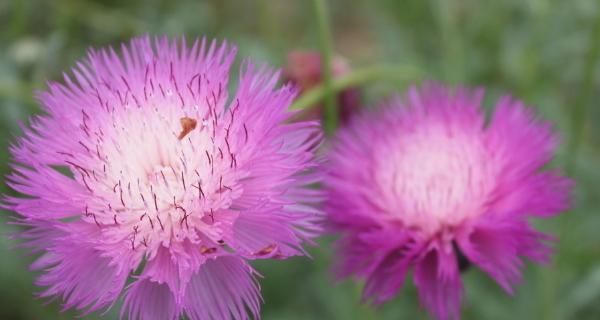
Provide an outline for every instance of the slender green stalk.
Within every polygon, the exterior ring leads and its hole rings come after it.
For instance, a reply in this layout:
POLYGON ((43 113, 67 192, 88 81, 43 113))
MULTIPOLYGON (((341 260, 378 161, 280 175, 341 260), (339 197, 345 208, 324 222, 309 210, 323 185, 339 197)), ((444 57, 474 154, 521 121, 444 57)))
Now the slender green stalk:
POLYGON ((417 80, 423 77, 423 72, 418 68, 408 65, 376 65, 357 69, 347 75, 333 80, 329 91, 325 84, 318 85, 304 94, 295 101, 290 108, 292 110, 306 109, 312 106, 314 106, 324 98, 328 92, 337 93, 349 87, 358 86, 376 80, 387 80, 412 81, 417 80))
POLYGON ((24 33, 23 31, 27 25, 27 14, 30 10, 30 6, 29 2, 23 1, 12 2, 13 9, 14 11, 12 15, 9 19, 10 23, 10 34, 16 38, 20 34, 24 33))
POLYGON ((457 4, 456 0, 437 0, 432 2, 432 5, 436 7, 436 12, 438 25, 441 41, 443 55, 442 59, 443 63, 443 69, 445 80, 451 83, 463 83, 465 75, 465 69, 464 52, 461 35, 458 25, 457 4))
POLYGON ((259 19, 259 25, 261 34, 267 39, 270 45, 277 48, 277 49, 281 49, 282 45, 280 42, 280 38, 278 32, 279 28, 277 27, 277 23, 274 18, 272 10, 268 0, 258 0, 257 3, 258 7, 259 19))
POLYGON ((324 128, 326 133, 331 134, 337 126, 338 120, 338 111, 335 93, 333 89, 332 64, 332 43, 330 26, 326 3, 325 0, 313 0, 314 11, 316 16, 319 37, 322 66, 322 72, 325 94, 324 128))

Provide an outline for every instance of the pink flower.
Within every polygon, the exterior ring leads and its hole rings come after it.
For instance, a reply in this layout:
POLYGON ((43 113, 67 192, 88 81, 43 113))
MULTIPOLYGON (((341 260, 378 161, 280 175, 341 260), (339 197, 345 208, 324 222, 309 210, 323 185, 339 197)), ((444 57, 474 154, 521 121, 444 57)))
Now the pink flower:
POLYGON ((45 114, 32 118, 31 126, 11 149, 15 161, 14 172, 8 178, 9 186, 27 197, 5 197, 5 206, 21 215, 18 223, 30 228, 15 236, 26 241, 20 244, 42 254, 31 268, 43 272, 36 284, 45 287, 41 297, 61 296, 65 309, 74 308, 86 313, 110 306, 123 295, 124 304, 121 314, 131 319, 175 319, 184 314, 191 319, 243 319, 249 316, 259 317, 260 297, 259 286, 247 261, 255 259, 283 258, 306 254, 301 245, 318 234, 319 212, 312 207, 320 192, 305 187, 318 181, 313 153, 320 141, 317 122, 285 123, 293 114, 286 110, 296 93, 289 86, 275 89, 278 73, 245 62, 236 94, 228 99, 228 78, 236 50, 224 43, 197 41, 189 48, 186 43, 146 37, 132 40, 128 46, 122 45, 120 58, 113 49, 94 51, 73 70, 74 79, 65 75, 65 84, 50 83, 48 91, 39 95, 45 114), (56 171, 57 167, 69 168, 71 175, 56 171), (133 282, 125 288, 128 278, 133 282))
POLYGON ((386 107, 374 114, 363 114, 339 132, 329 157, 328 174, 325 179, 328 195, 327 210, 333 229, 343 235, 337 245, 340 260, 337 269, 341 278, 351 275, 366 279, 363 297, 381 303, 394 297, 401 287, 409 269, 413 270, 414 279, 421 303, 438 319, 458 319, 462 292, 460 270, 466 260, 484 270, 508 292, 512 294, 512 285, 519 282, 523 257, 538 262, 548 262, 550 250, 546 243, 550 237, 533 229, 528 222, 529 217, 548 218, 567 208, 571 182, 553 170, 542 170, 552 157, 558 141, 548 123, 539 120, 520 102, 505 96, 497 102, 493 116, 487 122, 481 107, 483 90, 448 89, 436 84, 428 84, 420 89, 411 88, 404 98, 396 98, 386 107))

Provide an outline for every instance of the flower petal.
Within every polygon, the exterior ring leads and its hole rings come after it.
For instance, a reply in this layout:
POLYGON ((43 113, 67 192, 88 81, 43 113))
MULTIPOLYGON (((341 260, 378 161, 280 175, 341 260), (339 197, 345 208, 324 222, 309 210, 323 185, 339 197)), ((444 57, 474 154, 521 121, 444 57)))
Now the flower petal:
POLYGON ((456 259, 452 251, 447 252, 439 246, 433 246, 422 255, 420 261, 417 262, 414 273, 414 280, 418 289, 420 301, 433 313, 438 320, 455 319, 460 319, 460 304, 462 296, 462 285, 459 273, 456 259))
POLYGON ((121 313, 121 319, 127 313, 127 319, 133 320, 135 319, 144 320, 167 320, 178 319, 180 313, 176 303, 175 298, 167 284, 155 282, 147 278, 136 280, 127 291, 121 313))
MULTIPOLYGON (((92 243, 83 240, 79 237, 88 225, 72 223, 67 226, 74 232, 66 234, 59 238, 51 239, 52 243, 48 249, 48 253, 43 255, 32 267, 39 268, 47 268, 45 273, 38 278, 36 285, 48 287, 39 296, 47 297, 61 294, 64 300, 63 311, 74 307, 80 311, 86 309, 83 314, 89 313, 109 305, 117 299, 125 284, 128 274, 128 270, 120 270, 111 262, 110 258, 102 257, 102 252, 93 247, 92 243), (75 226, 80 229, 74 231, 75 226)), ((89 229, 89 234, 94 234, 89 229)))
POLYGON ((483 219, 465 236, 460 236, 457 240, 461 250, 468 259, 490 275, 494 279, 509 293, 513 292, 511 285, 518 283, 521 278, 520 268, 523 263, 520 256, 527 257, 537 262, 546 262, 551 251, 543 242, 551 239, 550 237, 531 229, 526 222, 506 219, 483 219))
POLYGON ((185 310, 190 319, 248 319, 247 308, 254 317, 258 318, 261 299, 258 285, 253 278, 253 270, 239 258, 231 256, 224 256, 216 259, 207 261, 192 278, 187 287, 184 304, 185 310))

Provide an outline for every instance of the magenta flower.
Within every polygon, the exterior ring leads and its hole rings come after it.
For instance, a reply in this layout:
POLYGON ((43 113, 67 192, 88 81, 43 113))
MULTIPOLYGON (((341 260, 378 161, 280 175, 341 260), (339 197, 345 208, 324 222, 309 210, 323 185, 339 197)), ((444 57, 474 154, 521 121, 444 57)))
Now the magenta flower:
POLYGON ((22 245, 42 254, 31 269, 44 271, 36 284, 46 287, 40 297, 60 296, 64 302, 64 309, 74 308, 85 313, 112 306, 121 296, 124 302, 121 315, 131 319, 175 319, 184 314, 191 319, 242 319, 259 316, 260 294, 253 270, 246 260, 288 257, 306 254, 300 245, 318 234, 319 213, 313 206, 320 192, 306 187, 318 180, 313 151, 319 145, 318 124, 314 122, 284 124, 293 114, 286 111, 296 92, 288 86, 276 89, 278 73, 245 62, 236 94, 228 100, 229 71, 236 50, 228 45, 196 41, 190 48, 184 42, 145 38, 133 39, 128 46, 123 45, 120 58, 113 49, 94 51, 73 70, 74 80, 65 75, 65 84, 49 83, 49 91, 39 95, 45 114, 31 119, 31 127, 11 150, 15 162, 13 174, 8 177, 9 186, 27 197, 6 197, 4 206, 20 214, 19 224, 30 227, 15 237, 26 240, 22 245), (72 176, 57 171, 57 166, 70 169, 72 176))
POLYGON ((462 292, 460 269, 469 263, 479 266, 511 294, 513 285, 520 280, 520 268, 525 257, 537 262, 547 262, 551 250, 546 243, 550 237, 533 229, 528 222, 529 217, 552 217, 567 208, 571 182, 552 170, 542 170, 552 157, 558 141, 549 124, 535 119, 533 113, 519 102, 505 96, 497 103, 493 117, 487 123, 481 106, 483 91, 451 90, 435 84, 429 84, 420 89, 411 88, 405 98, 397 98, 375 114, 363 114, 339 132, 329 157, 328 174, 325 181, 328 191, 327 209, 333 230, 343 234, 337 245, 340 261, 337 267, 340 278, 352 275, 366 279, 363 297, 379 303, 389 300, 399 291, 410 268, 413 272, 421 303, 438 319, 458 319, 462 292))

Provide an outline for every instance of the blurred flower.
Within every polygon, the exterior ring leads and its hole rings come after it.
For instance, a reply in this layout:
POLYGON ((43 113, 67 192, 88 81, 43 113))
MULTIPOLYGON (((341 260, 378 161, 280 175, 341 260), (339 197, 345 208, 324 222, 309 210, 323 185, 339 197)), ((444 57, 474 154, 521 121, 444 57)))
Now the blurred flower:
POLYGON ((301 244, 317 235, 319 214, 313 207, 318 191, 304 188, 318 180, 314 167, 313 151, 320 140, 315 122, 283 124, 292 114, 286 110, 296 93, 290 87, 274 88, 278 77, 270 70, 246 64, 241 72, 239 88, 229 104, 227 96, 229 71, 236 50, 228 45, 196 41, 190 49, 186 43, 146 37, 132 40, 128 47, 123 44, 120 59, 113 49, 94 51, 73 72, 75 80, 65 76, 65 84, 49 83, 49 91, 39 94, 46 114, 33 118, 23 137, 10 149, 17 164, 7 181, 11 187, 27 197, 5 197, 5 206, 21 215, 18 223, 29 228, 14 237, 26 240, 21 245, 41 254, 31 269, 44 271, 36 284, 46 287, 41 297, 60 296, 64 299, 64 309, 75 308, 85 313, 111 306, 120 296, 129 277, 132 282, 124 292, 123 315, 130 319, 175 319, 184 313, 191 319, 248 319, 247 309, 254 317, 259 317, 260 293, 253 271, 246 260, 280 258, 305 254, 301 244), (71 169, 71 177, 56 170, 57 166, 71 169))
MULTIPOLYGON (((298 50, 290 53, 287 58, 287 63, 283 73, 284 81, 288 81, 299 87, 301 94, 321 84, 322 80, 322 73, 323 69, 320 54, 314 51, 302 51, 298 50)), ((359 110, 360 104, 360 93, 358 88, 352 87, 339 92, 337 97, 338 103, 340 121, 342 124, 347 122, 354 113, 359 110)), ((351 69, 349 65, 345 59, 339 56, 334 56, 332 63, 332 74, 334 78, 342 77, 350 73, 351 69)), ((306 118, 320 119, 323 111, 323 106, 319 105, 314 108, 307 114, 306 118)))
POLYGON ((546 243, 551 237, 534 230, 527 221, 529 217, 552 217, 567 208, 571 182, 553 170, 542 170, 551 159, 557 145, 557 138, 551 131, 550 124, 535 119, 533 113, 520 102, 505 96, 497 102, 495 114, 487 125, 481 105, 483 90, 450 90, 436 84, 428 84, 420 89, 411 88, 403 99, 398 97, 377 114, 362 114, 339 132, 329 157, 328 175, 325 179, 328 195, 327 209, 333 230, 343 234, 337 245, 340 261, 337 267, 340 277, 354 275, 367 279, 362 297, 381 303, 392 298, 399 290, 409 269, 414 269, 414 280, 422 303, 439 319, 458 318, 462 293, 460 271, 466 261, 478 266, 492 277, 508 292, 512 292, 511 286, 520 281, 522 258, 528 258, 536 262, 548 262, 550 250, 546 243))
POLYGON ((44 52, 44 45, 39 39, 30 37, 25 37, 15 42, 9 49, 9 53, 12 57, 15 62, 22 65, 27 65, 35 63, 41 56, 44 52))

